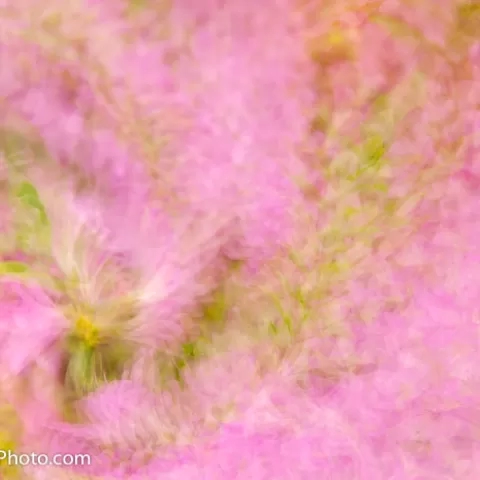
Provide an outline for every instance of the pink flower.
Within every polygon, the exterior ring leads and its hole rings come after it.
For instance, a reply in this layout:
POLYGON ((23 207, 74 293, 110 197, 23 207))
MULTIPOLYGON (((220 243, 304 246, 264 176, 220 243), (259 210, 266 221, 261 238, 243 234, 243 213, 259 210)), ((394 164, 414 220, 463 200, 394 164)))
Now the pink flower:
POLYGON ((36 361, 38 357, 58 339, 66 329, 66 323, 62 316, 45 292, 35 285, 24 285, 18 282, 2 280, 1 285, 2 289, 1 296, 1 305, 2 317, 0 341, 2 345, 0 362, 3 374, 16 376, 21 374, 36 361))
POLYGON ((0 182, 7 187, 0 194, 1 259, 35 264, 44 283, 0 277, 0 400, 13 406, 23 428, 15 436, 18 450, 91 455, 91 465, 24 468, 26 475, 37 480, 94 477, 110 480, 338 479, 361 480, 478 479, 480 472, 478 417, 480 332, 478 322, 479 275, 477 165, 478 90, 477 47, 461 30, 457 2, 411 4, 395 1, 306 2, 237 0, 198 2, 177 0, 170 9, 115 1, 9 1, 0 18, 0 124, 0 182), (17 202, 15 186, 25 178, 37 185, 44 210, 42 230, 34 231, 32 217, 17 202), (94 391, 71 398, 70 380, 90 375, 95 360, 96 382, 94 391), (218 288, 224 295, 217 323, 201 312, 218 288), (81 343, 83 357, 77 357, 65 348, 70 333, 81 343), (17 227, 29 231, 28 242, 12 230, 17 227), (245 268, 232 272, 231 261, 240 260, 245 268), (70 402, 74 408, 75 423, 65 413, 70 402), (116 358, 117 345, 129 352, 116 358))

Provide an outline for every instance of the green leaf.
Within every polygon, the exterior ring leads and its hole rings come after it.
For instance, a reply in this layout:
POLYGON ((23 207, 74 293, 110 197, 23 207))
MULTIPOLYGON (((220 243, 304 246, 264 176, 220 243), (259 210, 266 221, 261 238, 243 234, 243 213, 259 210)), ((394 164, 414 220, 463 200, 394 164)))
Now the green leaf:
POLYGON ((71 354, 67 368, 66 377, 67 388, 70 387, 76 395, 81 395, 92 390, 96 379, 94 364, 94 350, 91 348, 80 343, 78 343, 71 354))
POLYGON ((174 363, 173 369, 173 373, 174 377, 177 382, 182 382, 182 372, 184 368, 185 368, 187 363, 184 359, 180 358, 178 358, 174 363))
POLYGON ((364 145, 364 149, 366 160, 367 165, 372 166, 376 166, 385 154, 386 148, 385 144, 381 136, 377 135, 374 135, 368 139, 364 145))
POLYGON ((19 274, 26 273, 29 269, 28 265, 25 264, 20 262, 10 261, 6 261, 8 262, 1 262, 0 265, 0 275, 19 274))
POLYGON ((203 312, 203 316, 206 321, 210 324, 217 325, 222 323, 225 317, 227 310, 227 306, 224 289, 220 287, 214 294, 211 302, 204 306, 203 312))
POLYGON ((27 182, 23 182, 18 188, 16 192, 16 196, 27 205, 32 208, 36 209, 39 213, 41 218, 42 223, 48 223, 48 218, 44 207, 41 201, 38 193, 35 187, 31 183, 27 182))
POLYGON ((182 348, 184 356, 191 359, 196 357, 197 353, 197 349, 195 344, 193 343, 187 343, 182 346, 182 348))
POLYGON ((94 351, 93 362, 94 362, 93 367, 95 372, 96 378, 104 378, 108 381, 119 380, 125 369, 126 364, 133 358, 133 351, 131 346, 115 340, 107 344, 97 346, 94 351))
MULTIPOLYGON (((294 326, 292 318, 291 313, 284 308, 283 304, 278 295, 271 294, 271 299, 276 307, 281 317, 282 321, 282 325, 286 327, 289 334, 293 334, 293 328, 294 326)), ((278 327, 271 323, 269 328, 270 328, 271 333, 278 333, 278 327)))
POLYGON ((270 322, 269 326, 268 327, 269 332, 271 335, 275 335, 278 334, 278 328, 275 324, 274 322, 270 322))
POLYGON ((23 152, 29 147, 29 143, 21 133, 11 130, 3 128, 0 128, 0 141, 1 149, 9 166, 21 166, 24 162, 23 152))

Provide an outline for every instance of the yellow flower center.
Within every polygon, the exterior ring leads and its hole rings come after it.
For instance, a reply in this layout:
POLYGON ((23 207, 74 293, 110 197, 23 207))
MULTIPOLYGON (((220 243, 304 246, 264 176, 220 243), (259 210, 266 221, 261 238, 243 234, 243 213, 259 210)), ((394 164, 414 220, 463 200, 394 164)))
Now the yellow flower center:
POLYGON ((86 345, 90 347, 94 347, 98 343, 99 333, 98 329, 88 317, 82 315, 78 317, 75 326, 75 333, 86 345))
POLYGON ((348 41, 346 37, 340 30, 341 29, 332 29, 327 36, 326 40, 329 46, 332 47, 342 47, 347 48, 348 45, 348 41))

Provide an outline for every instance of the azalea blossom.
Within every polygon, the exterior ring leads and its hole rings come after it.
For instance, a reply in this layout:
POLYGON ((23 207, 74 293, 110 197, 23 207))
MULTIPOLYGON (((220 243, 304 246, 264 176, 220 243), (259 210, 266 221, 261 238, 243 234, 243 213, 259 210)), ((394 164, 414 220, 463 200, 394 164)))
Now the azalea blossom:
POLYGON ((92 461, 76 465, 0 465, 2 478, 100 480, 348 479, 363 480, 478 479, 480 473, 479 364, 480 349, 478 239, 479 13, 474 4, 462 0, 376 1, 219 0, 158 2, 72 0, 6 0, 0 11, 0 451, 84 456, 92 461))

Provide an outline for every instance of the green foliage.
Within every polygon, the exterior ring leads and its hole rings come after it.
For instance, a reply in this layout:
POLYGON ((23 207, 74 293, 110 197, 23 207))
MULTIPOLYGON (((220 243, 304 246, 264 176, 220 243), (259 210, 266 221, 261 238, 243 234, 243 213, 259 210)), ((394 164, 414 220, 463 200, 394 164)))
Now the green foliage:
POLYGON ((95 388, 96 378, 94 364, 94 348, 88 346, 80 342, 76 342, 74 347, 71 352, 68 361, 65 381, 67 389, 71 391, 76 397, 91 391, 95 388))
POLYGON ((227 305, 224 287, 220 287, 214 292, 210 301, 205 305, 203 309, 202 316, 205 322, 210 325, 219 325, 223 323, 227 310, 227 305))
POLYGON ((30 149, 29 143, 21 133, 5 128, 0 128, 0 142, 1 150, 4 154, 6 160, 9 167, 20 168, 24 165, 25 161, 24 156, 24 152, 30 149))
POLYGON ((274 336, 278 334, 278 328, 275 324, 274 322, 270 322, 269 327, 268 325, 268 330, 271 335, 274 336))
POLYGON ((27 273, 29 269, 28 265, 24 264, 25 263, 10 261, 6 261, 8 262, 1 262, 0 265, 0 275, 9 275, 22 274, 27 273))
POLYGON ((17 189, 16 194, 17 198, 21 200, 25 205, 37 211, 42 224, 48 224, 48 217, 44 206, 41 201, 38 193, 35 187, 31 183, 27 182, 23 182, 17 189))
POLYGON ((12 192, 15 203, 15 225, 16 247, 27 252, 45 254, 50 252, 50 226, 47 213, 35 186, 27 181, 14 185, 12 192))
POLYGON ((96 389, 102 384, 106 382, 120 379, 121 374, 124 370, 126 363, 132 358, 132 349, 126 345, 115 341, 92 346, 75 336, 70 336, 67 351, 68 355, 67 366, 65 376, 65 386, 75 399, 96 389))
POLYGON ((173 375, 177 382, 182 382, 182 372, 190 362, 194 361, 199 355, 199 347, 197 343, 192 342, 188 342, 182 345, 181 352, 178 356, 174 361, 173 368, 173 375))
POLYGON ((198 352, 197 353, 197 348, 195 344, 190 342, 188 342, 182 346, 183 356, 189 359, 192 359, 196 357, 198 352))
POLYGON ((373 135, 368 138, 363 147, 364 163, 367 168, 378 168, 378 167, 383 159, 386 151, 386 147, 385 143, 383 139, 380 135, 373 135))

